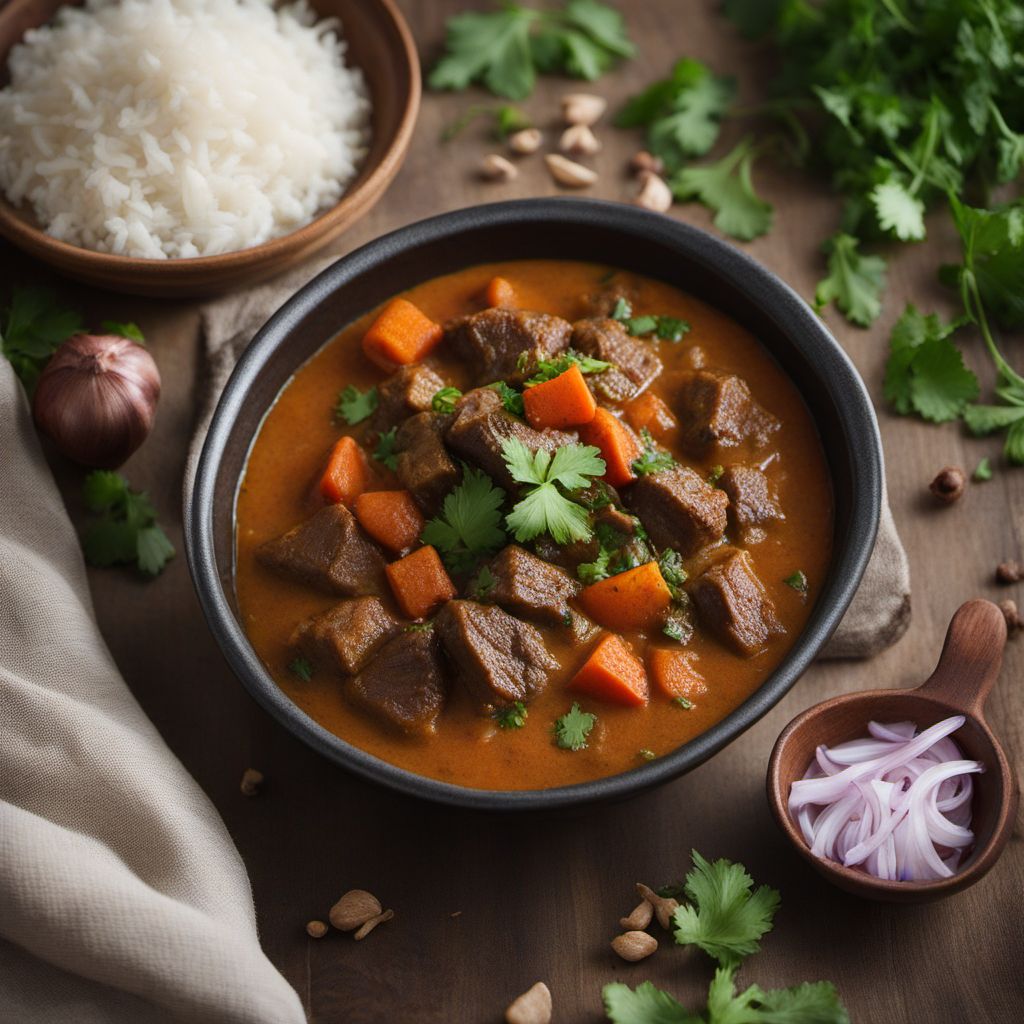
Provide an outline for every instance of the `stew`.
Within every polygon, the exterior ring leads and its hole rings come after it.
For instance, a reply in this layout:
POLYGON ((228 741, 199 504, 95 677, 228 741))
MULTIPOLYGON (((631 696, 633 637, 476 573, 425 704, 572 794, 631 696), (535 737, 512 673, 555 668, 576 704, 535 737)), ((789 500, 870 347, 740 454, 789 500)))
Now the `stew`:
POLYGON ((422 283, 347 327, 294 375, 267 416, 250 455, 237 503, 237 596, 245 630, 273 677, 291 699, 328 730, 386 761, 421 774, 472 788, 547 788, 618 773, 673 750, 726 716, 764 682, 800 634, 826 575, 833 531, 831 485, 816 428, 794 385, 750 334, 719 311, 663 282, 585 262, 533 260, 478 266, 422 283))

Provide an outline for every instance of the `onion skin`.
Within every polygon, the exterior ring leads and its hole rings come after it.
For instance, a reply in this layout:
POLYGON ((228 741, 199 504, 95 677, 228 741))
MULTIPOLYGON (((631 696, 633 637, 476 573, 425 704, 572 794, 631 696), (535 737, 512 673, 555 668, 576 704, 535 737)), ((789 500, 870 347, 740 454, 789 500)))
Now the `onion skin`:
POLYGON ((74 461, 90 467, 108 469, 119 467, 143 442, 151 430, 161 389, 160 374, 153 358, 143 346, 121 336, 78 334, 65 341, 52 357, 38 380, 33 400, 33 415, 38 428, 52 440, 61 453, 74 461))

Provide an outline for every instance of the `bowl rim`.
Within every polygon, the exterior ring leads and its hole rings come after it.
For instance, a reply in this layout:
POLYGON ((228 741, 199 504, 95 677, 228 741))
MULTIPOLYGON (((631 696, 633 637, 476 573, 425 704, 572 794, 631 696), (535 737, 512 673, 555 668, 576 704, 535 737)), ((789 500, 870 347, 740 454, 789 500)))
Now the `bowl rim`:
POLYGON ((257 333, 239 360, 219 400, 198 461, 192 489, 186 483, 183 521, 187 559, 204 615, 226 659, 249 693, 290 731, 327 758, 363 777, 402 793, 450 806, 495 811, 557 809, 623 798, 668 781, 702 763, 753 725, 789 691, 834 631, 858 587, 875 543, 884 488, 880 432, 867 389, 848 356, 800 295, 750 256, 707 232, 674 219, 620 203, 589 199, 542 198, 506 201, 447 212, 401 228, 372 241, 335 262, 284 303, 257 333), (783 325, 802 358, 816 366, 815 375, 828 381, 834 405, 845 430, 855 504, 849 529, 833 553, 829 583, 818 599, 807 625, 781 663, 744 702, 705 732, 660 758, 615 775, 549 789, 504 791, 471 788, 415 774, 357 748, 320 726, 281 691, 253 650, 222 589, 215 550, 214 497, 220 461, 249 387, 271 354, 321 302, 368 271, 425 244, 456 243, 459 235, 486 227, 552 224, 568 227, 597 227, 610 233, 649 239, 652 235, 698 263, 783 325))
MULTIPOLYGON (((362 215, 386 187, 400 166, 413 134, 422 96, 422 75, 417 47, 408 24, 394 0, 371 0, 388 19, 400 43, 400 51, 408 69, 409 87, 400 101, 402 109, 397 128, 377 163, 372 166, 365 178, 342 193, 337 202, 294 230, 253 246, 207 256, 155 259, 95 251, 52 237, 43 229, 30 222, 0 192, 0 235, 19 247, 35 252, 46 251, 59 258, 71 274, 77 269, 113 275, 137 272, 169 278, 190 277, 231 267, 237 270, 268 264, 313 245, 325 234, 330 235, 340 221, 347 222, 362 215)), ((35 0, 11 0, 0 9, 0 23, 17 20, 22 13, 33 6, 35 0)), ((0 57, 0 63, 6 64, 9 51, 0 57)), ((59 2, 54 12, 66 4, 59 2)))

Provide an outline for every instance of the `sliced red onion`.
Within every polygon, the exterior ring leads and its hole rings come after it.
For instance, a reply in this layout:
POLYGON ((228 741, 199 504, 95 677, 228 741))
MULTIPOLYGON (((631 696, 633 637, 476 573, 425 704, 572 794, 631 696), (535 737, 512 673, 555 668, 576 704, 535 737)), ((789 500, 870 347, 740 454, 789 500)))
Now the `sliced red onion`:
POLYGON ((965 723, 964 716, 953 716, 918 734, 913 722, 869 723, 868 736, 831 747, 819 746, 803 779, 792 783, 788 806, 813 854, 888 880, 927 880, 954 875, 975 840, 971 828, 972 774, 984 771, 982 763, 966 759, 950 735, 965 723))

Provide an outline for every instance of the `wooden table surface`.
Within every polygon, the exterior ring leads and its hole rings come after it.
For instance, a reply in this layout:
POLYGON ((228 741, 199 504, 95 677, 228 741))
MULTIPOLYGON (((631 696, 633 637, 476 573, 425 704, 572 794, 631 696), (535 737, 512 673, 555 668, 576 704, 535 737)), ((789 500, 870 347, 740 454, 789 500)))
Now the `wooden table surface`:
MULTIPOLYGON (((0 247, 3 276, 51 282, 93 316, 140 322, 163 373, 164 392, 154 435, 124 469, 135 486, 149 489, 180 553, 160 579, 146 584, 121 571, 90 571, 99 623, 131 688, 167 740, 222 813, 251 873, 262 940, 270 957, 298 991, 313 1022, 497 1022, 510 999, 541 978, 553 991, 557 1022, 597 1022, 604 982, 651 979, 694 1007, 701 1006, 712 970, 709 959, 668 946, 638 965, 625 965, 608 949, 620 916, 632 907, 635 880, 661 885, 686 873, 691 849, 744 862, 755 878, 781 889, 783 906, 761 952, 743 967, 739 980, 772 988, 825 978, 835 982, 854 1020, 866 1024, 979 1024, 1022 1020, 1024 853, 1020 825, 999 865, 977 887, 935 906, 893 907, 862 902, 819 881, 788 848, 769 816, 763 788, 766 759, 776 736, 793 715, 826 696, 867 688, 916 684, 932 670, 949 617, 962 601, 975 596, 1024 598, 1024 588, 997 588, 992 571, 1001 559, 1024 557, 1024 470, 1010 471, 998 458, 999 442, 969 439, 955 426, 936 427, 891 415, 880 399, 888 329, 909 296, 926 309, 944 302, 932 269, 953 249, 944 217, 938 217, 929 243, 902 251, 892 264, 884 317, 866 332, 829 313, 829 323, 866 378, 880 414, 892 506, 913 567, 913 623, 896 647, 869 662, 817 663, 770 714, 711 762, 659 791, 614 807, 542 819, 485 817, 440 809, 389 794, 350 777, 303 746, 250 700, 225 664, 200 615, 181 548, 181 475, 202 375, 196 304, 89 294, 0 247), (396 919, 359 944, 336 934, 315 943, 302 930, 350 887, 368 887, 395 911, 396 919), (933 474, 947 463, 972 469, 983 454, 992 457, 998 473, 947 510, 931 506, 925 489, 933 474), (258 800, 241 797, 238 778, 249 765, 263 770, 269 785, 258 800)), ((505 186, 479 182, 474 165, 490 147, 481 124, 440 148, 439 130, 481 95, 426 95, 409 159, 383 201, 336 248, 340 254, 388 230, 441 211, 490 200, 556 193, 538 156, 523 162, 518 180, 505 186)), ((641 56, 596 84, 609 99, 627 96, 687 53, 739 74, 744 94, 755 97, 765 81, 764 55, 734 36, 711 1, 648 0, 623 6, 641 56)), ((838 222, 839 206, 821 186, 794 172, 758 169, 758 184, 777 207, 776 229, 745 248, 808 297, 821 270, 816 247, 838 222)), ((1003 676, 990 701, 989 719, 1018 766, 1024 753, 1024 636, 1008 645, 1003 676)), ((632 193, 624 166, 637 145, 636 135, 604 127, 595 196, 622 200, 632 193)), ((458 0, 402 0, 425 62, 437 55, 445 14, 468 5, 458 0)), ((558 95, 575 85, 547 79, 524 106, 553 139, 558 95)), ((80 517, 81 470, 53 460, 73 518, 80 517)), ((673 209, 673 216, 707 227, 707 212, 693 205, 673 209)), ((969 361, 990 381, 980 342, 968 340, 969 361)), ((1024 365, 1024 345, 1007 340, 1011 362, 1024 365)))

